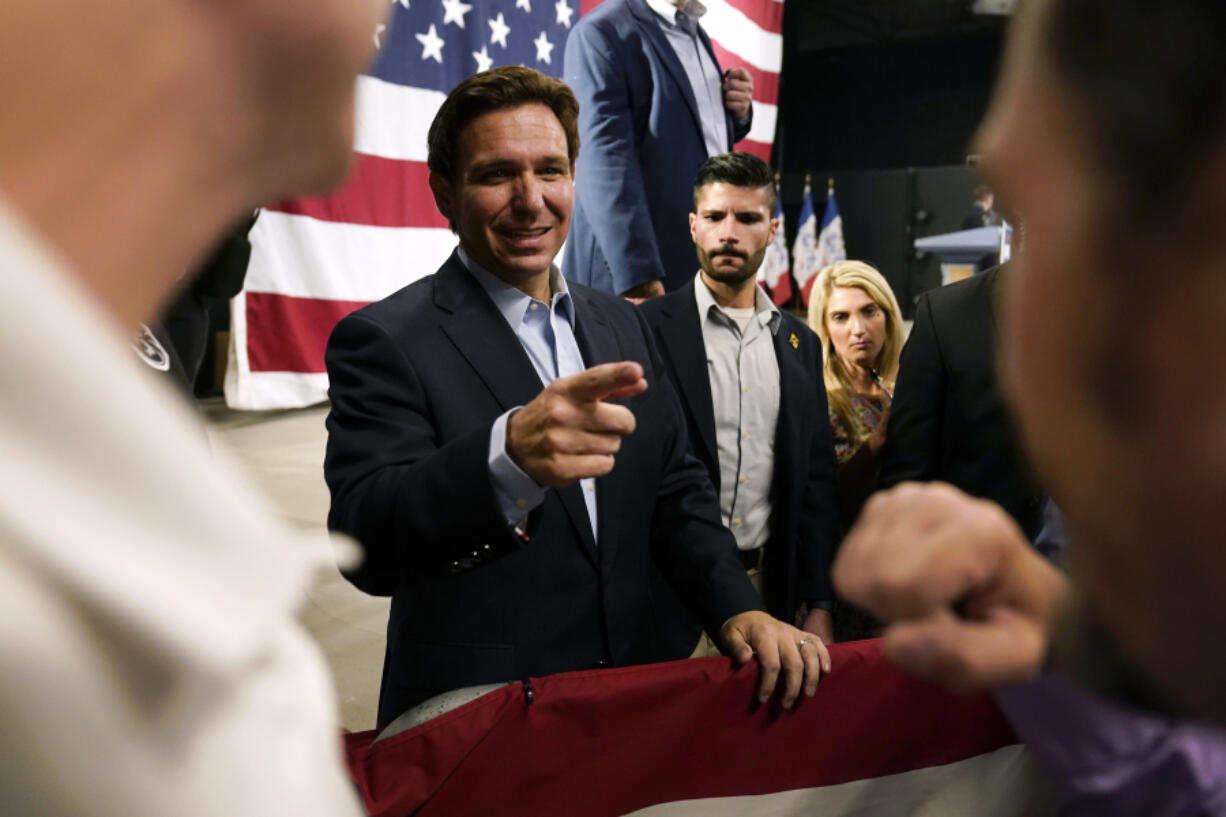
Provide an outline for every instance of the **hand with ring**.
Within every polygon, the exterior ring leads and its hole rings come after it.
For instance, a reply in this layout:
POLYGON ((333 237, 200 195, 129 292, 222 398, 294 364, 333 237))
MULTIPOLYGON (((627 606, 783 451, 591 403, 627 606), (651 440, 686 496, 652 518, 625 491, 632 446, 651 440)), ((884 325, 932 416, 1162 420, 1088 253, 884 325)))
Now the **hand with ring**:
POLYGON ((763 703, 769 700, 777 685, 783 688, 780 703, 785 708, 793 707, 802 690, 805 696, 814 695, 820 675, 831 670, 831 659, 822 639, 778 620, 761 611, 747 611, 728 620, 721 633, 725 648, 737 664, 743 664, 756 656, 760 668, 759 701, 763 703), (806 649, 809 644, 815 645, 816 649, 806 649))

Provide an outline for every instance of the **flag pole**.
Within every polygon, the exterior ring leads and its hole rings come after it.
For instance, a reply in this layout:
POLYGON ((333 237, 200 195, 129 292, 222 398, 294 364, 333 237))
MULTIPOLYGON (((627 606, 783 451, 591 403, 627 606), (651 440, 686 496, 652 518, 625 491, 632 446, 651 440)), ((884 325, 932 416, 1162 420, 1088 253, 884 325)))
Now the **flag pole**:
MULTIPOLYGON (((794 315, 801 315, 804 311, 804 305, 799 280, 795 277, 793 268, 790 272, 794 284, 789 306, 794 315)), ((810 190, 812 177, 810 172, 806 171, 804 179, 804 188, 802 192, 802 209, 804 197, 810 194, 810 190)), ((796 263, 794 254, 792 257, 792 267, 796 263)), ((796 225, 798 231, 801 225, 798 217, 797 225, 796 225)))

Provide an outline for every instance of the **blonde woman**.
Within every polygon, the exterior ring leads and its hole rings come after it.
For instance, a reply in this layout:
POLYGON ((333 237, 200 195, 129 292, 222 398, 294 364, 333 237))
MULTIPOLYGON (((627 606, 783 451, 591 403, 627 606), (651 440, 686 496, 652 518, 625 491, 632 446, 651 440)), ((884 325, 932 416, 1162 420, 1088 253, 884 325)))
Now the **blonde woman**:
POLYGON ((820 272, 810 294, 809 322, 823 343, 823 370, 836 457, 839 503, 845 526, 851 524, 873 487, 880 449, 884 443, 892 393, 904 337, 900 309, 888 282, 876 269, 860 261, 848 260, 829 265, 820 272))

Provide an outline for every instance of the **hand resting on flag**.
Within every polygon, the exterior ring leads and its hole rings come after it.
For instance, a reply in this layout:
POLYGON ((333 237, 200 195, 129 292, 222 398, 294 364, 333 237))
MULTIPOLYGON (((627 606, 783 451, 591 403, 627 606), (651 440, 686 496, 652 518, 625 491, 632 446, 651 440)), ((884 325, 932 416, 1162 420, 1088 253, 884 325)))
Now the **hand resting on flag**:
POLYGON ((648 389, 642 367, 633 361, 598 365, 578 374, 556 379, 528 404, 511 415, 507 423, 506 446, 511 459, 540 486, 563 487, 581 479, 606 475, 611 471, 623 437, 635 431, 635 416, 628 407, 603 402, 611 398, 635 396, 648 389))
POLYGON ((761 611, 747 611, 731 618, 723 626, 721 634, 726 650, 737 664, 744 664, 756 655, 760 667, 759 700, 765 704, 772 696, 782 671, 783 689, 781 703, 784 708, 791 708, 797 699, 803 683, 805 696, 814 696, 821 673, 831 671, 831 660, 826 646, 820 638, 780 621, 761 611))
POLYGON ((911 675, 958 690, 980 689, 1030 680, 1040 672, 1048 649, 1053 623, 1068 591, 1067 580, 1029 545, 1015 522, 996 504, 971 497, 944 483, 905 483, 871 498, 841 546, 832 573, 839 596, 870 611, 888 624, 883 637, 886 657, 911 675))

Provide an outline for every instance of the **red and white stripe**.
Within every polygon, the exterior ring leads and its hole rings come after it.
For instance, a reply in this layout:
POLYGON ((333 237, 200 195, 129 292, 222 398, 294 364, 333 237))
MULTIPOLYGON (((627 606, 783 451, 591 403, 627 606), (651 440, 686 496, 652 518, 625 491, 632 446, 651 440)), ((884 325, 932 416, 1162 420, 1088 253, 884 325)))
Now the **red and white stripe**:
POLYGON ((688 817, 917 815, 932 817, 1006 816, 1049 813, 1049 789, 988 695, 954 695, 904 677, 883 661, 877 641, 831 646, 834 671, 821 680, 816 697, 802 700, 792 712, 755 704, 756 665, 734 669, 727 658, 700 659, 621 669, 568 673, 534 680, 531 703, 520 684, 509 685, 404 732, 374 743, 374 732, 346 736, 348 766, 369 813, 375 817, 497 814, 508 817, 545 815, 688 817))

